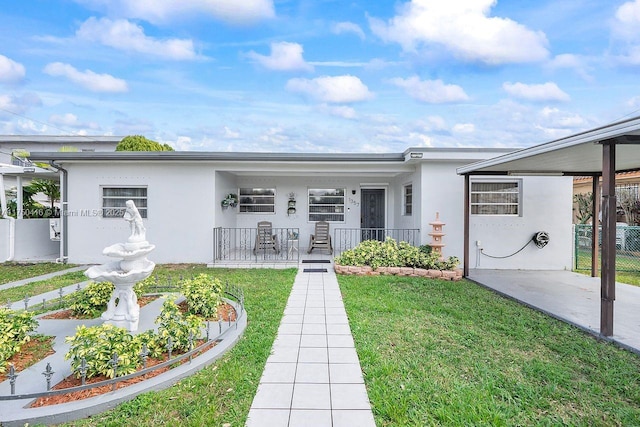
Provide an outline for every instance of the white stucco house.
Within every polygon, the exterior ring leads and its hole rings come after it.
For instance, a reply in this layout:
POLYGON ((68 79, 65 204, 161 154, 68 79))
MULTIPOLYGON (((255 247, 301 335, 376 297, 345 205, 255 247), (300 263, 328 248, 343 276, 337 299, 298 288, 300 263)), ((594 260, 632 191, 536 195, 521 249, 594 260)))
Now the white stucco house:
POLYGON ((431 243, 430 224, 438 213, 444 225, 444 256, 468 257, 473 268, 571 269, 572 177, 524 176, 483 176, 471 179, 471 219, 470 234, 474 247, 464 254, 465 179, 455 173, 458 167, 505 154, 513 150, 492 148, 410 148, 402 153, 369 154, 170 152, 35 152, 30 155, 33 161, 50 163, 60 173, 64 212, 59 258, 72 263, 101 263, 108 260, 101 254, 104 247, 127 238, 128 224, 121 219, 123 202, 133 198, 141 212, 149 241, 157 246, 152 257, 156 263, 192 262, 222 265, 226 262, 293 261, 304 258, 316 221, 329 220, 335 251, 347 249, 365 238, 383 238, 387 235, 417 244, 431 243), (270 221, 279 247, 256 251, 255 229, 259 221, 270 221), (530 245, 515 256, 506 258, 489 258, 481 253, 499 256, 508 255, 523 246, 536 231, 547 231, 551 238, 544 250, 530 245), (222 206, 229 194, 236 195, 237 206, 222 206))

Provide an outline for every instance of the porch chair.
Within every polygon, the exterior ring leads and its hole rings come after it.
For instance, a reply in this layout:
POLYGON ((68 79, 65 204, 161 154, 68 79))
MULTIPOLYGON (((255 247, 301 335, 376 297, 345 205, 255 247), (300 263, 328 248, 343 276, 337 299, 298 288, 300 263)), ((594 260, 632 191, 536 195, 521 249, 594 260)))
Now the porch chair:
POLYGON ((257 230, 256 239, 253 251, 253 254, 256 255, 257 251, 260 250, 273 249, 277 255, 280 253, 278 242, 277 235, 273 234, 272 227, 272 223, 268 221, 260 221, 257 225, 257 230))
POLYGON ((309 254, 316 248, 323 249, 327 249, 331 255, 333 252, 330 233, 329 228, 329 223, 325 221, 318 221, 315 225, 315 233, 311 234, 309 248, 307 252, 309 254))

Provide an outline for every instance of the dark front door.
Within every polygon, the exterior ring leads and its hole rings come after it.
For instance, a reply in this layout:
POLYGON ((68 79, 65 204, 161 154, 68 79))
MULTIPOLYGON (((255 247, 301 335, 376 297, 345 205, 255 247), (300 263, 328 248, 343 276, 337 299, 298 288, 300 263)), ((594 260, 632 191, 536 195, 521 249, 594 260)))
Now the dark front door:
POLYGON ((384 240, 385 214, 385 189, 362 189, 361 194, 361 218, 362 240, 384 240))

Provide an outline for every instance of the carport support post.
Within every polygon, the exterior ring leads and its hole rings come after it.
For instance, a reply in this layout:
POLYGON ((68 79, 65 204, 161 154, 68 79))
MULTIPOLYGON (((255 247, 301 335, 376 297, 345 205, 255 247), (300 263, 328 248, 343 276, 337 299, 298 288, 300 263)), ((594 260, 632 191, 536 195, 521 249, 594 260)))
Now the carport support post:
POLYGON ((596 175, 592 177, 592 243, 591 247, 592 251, 592 256, 591 277, 598 277, 599 230, 600 206, 601 201, 600 194, 600 176, 596 175))
POLYGON ((616 207, 615 184, 615 141, 607 141, 602 143, 603 151, 602 198, 602 250, 601 273, 601 308, 600 331, 601 335, 606 336, 613 336, 613 330, 615 287, 616 232, 616 207))
POLYGON ((463 251, 464 255, 463 262, 463 276, 468 278, 469 272, 469 259, 470 255, 469 251, 470 247, 469 225, 470 219, 470 181, 469 174, 465 174, 464 177, 464 209, 463 207, 464 217, 463 232, 464 236, 463 251))

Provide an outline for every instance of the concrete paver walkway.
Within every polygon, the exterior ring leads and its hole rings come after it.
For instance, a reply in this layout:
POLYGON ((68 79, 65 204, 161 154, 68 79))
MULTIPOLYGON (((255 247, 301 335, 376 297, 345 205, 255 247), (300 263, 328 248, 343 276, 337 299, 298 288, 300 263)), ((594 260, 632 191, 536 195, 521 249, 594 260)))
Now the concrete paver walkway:
POLYGON ((301 264, 297 275, 272 349, 251 407, 246 425, 250 427, 298 427, 303 426, 336 427, 367 427, 375 424, 362 374, 337 280, 332 265, 328 264, 301 264), (327 272, 304 272, 305 268, 313 269, 326 268, 327 272))

